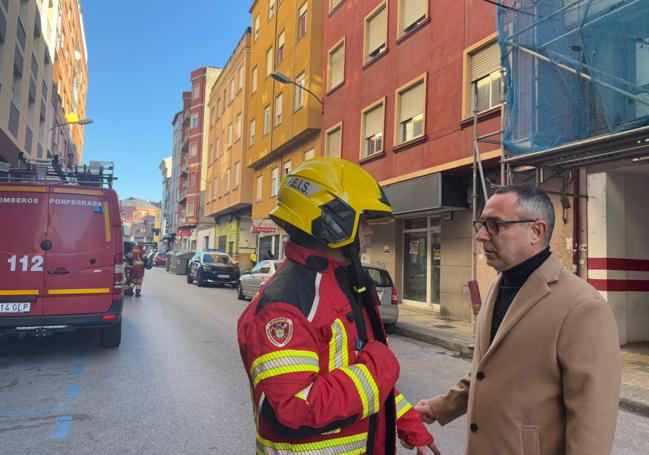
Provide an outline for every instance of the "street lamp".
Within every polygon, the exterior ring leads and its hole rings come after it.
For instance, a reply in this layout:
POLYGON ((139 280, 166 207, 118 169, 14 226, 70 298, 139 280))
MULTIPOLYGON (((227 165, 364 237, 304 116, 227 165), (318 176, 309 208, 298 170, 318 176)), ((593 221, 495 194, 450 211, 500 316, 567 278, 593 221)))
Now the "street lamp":
POLYGON ((76 121, 71 121, 59 124, 57 124, 51 128, 50 127, 50 131, 60 127, 63 126, 72 124, 85 125, 93 123, 93 120, 89 118, 83 118, 85 119, 74 120, 76 121))
POLYGON ((310 94, 320 103, 322 110, 324 110, 324 104, 322 100, 313 92, 307 88, 291 79, 287 76, 279 72, 272 72, 271 75, 272 78, 282 84, 292 84, 304 90, 310 94))

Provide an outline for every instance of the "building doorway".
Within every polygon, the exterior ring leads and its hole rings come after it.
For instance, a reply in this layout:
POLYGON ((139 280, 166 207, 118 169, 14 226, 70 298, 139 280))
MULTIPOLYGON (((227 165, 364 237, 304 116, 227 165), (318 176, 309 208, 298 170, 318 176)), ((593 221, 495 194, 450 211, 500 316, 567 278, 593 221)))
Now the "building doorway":
POLYGON ((440 299, 441 231, 439 220, 427 217, 404 220, 403 288, 403 299, 409 303, 431 305, 439 309, 440 299))

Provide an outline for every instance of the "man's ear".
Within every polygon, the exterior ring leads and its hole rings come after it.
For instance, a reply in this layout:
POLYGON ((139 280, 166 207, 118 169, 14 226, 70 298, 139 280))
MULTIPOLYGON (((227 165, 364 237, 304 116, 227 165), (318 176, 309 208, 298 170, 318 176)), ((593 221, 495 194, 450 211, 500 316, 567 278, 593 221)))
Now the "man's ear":
POLYGON ((548 228, 546 222, 541 220, 537 220, 532 224, 531 228, 532 232, 531 243, 534 244, 544 241, 545 236, 548 228))

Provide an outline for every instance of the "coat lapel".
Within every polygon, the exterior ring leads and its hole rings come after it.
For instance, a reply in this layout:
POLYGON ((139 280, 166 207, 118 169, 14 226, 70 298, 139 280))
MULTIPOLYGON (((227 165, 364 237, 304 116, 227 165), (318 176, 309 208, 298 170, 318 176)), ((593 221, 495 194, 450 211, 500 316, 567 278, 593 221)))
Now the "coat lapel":
POLYGON ((502 276, 500 273, 491 287, 485 302, 480 311, 480 316, 478 319, 478 336, 476 341, 478 350, 479 358, 482 359, 488 350, 490 342, 490 336, 493 313, 502 280, 502 276))
MULTIPOLYGON (((541 300, 551 292, 550 288, 548 284, 557 280, 562 266, 559 260, 552 254, 526 281, 512 302, 490 346, 489 345, 489 340, 493 310, 495 303, 495 297, 489 310, 489 315, 485 315, 485 322, 488 318, 489 326, 484 328, 485 333, 481 333, 481 343, 486 338, 486 343, 482 346, 489 346, 482 358, 481 363, 485 361, 498 346, 504 338, 515 326, 525 314, 541 300)), ((500 286, 500 282, 498 282, 498 288, 494 287, 493 294, 497 297, 500 286)))

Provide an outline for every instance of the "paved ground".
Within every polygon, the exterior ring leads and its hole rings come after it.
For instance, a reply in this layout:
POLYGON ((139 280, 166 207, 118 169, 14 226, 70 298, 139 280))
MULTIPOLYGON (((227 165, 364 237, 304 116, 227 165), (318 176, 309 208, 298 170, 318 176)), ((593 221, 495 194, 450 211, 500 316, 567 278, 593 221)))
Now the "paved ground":
MULTIPOLYGON (((123 342, 119 349, 101 349, 95 333, 64 334, 42 339, 0 340, 0 454, 7 454, 231 454, 252 453, 254 430, 250 409, 248 386, 240 362, 235 335, 236 320, 247 303, 236 300, 234 289, 200 288, 185 283, 184 278, 156 269, 147 273, 143 298, 126 301, 123 342)), ((398 387, 411 401, 445 391, 468 369, 468 362, 443 348, 393 335, 390 342, 403 365, 398 387)), ((626 455, 645 454, 649 420, 634 414, 620 412, 615 454, 626 455)), ((434 425, 432 429, 445 455, 462 455, 465 419, 461 418, 444 428, 434 425)), ((413 453, 400 449, 399 454, 413 453)))

